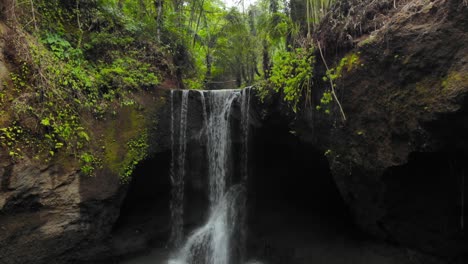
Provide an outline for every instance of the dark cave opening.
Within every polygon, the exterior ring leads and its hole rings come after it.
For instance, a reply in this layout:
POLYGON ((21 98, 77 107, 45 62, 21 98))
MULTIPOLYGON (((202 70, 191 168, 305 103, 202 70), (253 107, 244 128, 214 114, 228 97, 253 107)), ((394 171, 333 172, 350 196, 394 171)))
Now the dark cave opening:
POLYGON ((321 248, 312 246, 318 243, 328 244, 333 239, 349 236, 353 237, 362 235, 354 225, 352 217, 340 194, 329 169, 329 164, 323 152, 312 144, 301 141, 278 116, 273 116, 263 122, 262 126, 253 131, 249 188, 248 213, 249 225, 249 254, 272 263, 303 263, 298 260, 309 261, 316 260, 312 251, 321 248))
POLYGON ((334 182, 330 171, 328 162, 322 151, 307 143, 302 142, 294 135, 290 133, 288 127, 283 125, 262 127, 254 141, 254 159, 253 172, 251 178, 251 194, 256 202, 260 204, 267 204, 271 202, 276 202, 282 204, 287 204, 298 210, 309 209, 317 210, 326 215, 341 216, 347 211, 343 201, 334 182))
MULTIPOLYGON (((375 257, 372 252, 387 247, 384 243, 376 242, 357 228, 337 188, 330 171, 328 162, 322 151, 312 144, 301 141, 284 122, 278 122, 274 118, 263 122, 262 126, 251 130, 251 141, 249 166, 250 176, 248 184, 248 257, 267 261, 272 264, 287 263, 294 264, 322 260, 326 263, 344 263, 349 259, 379 261, 381 257, 375 257)), ((388 211, 379 225, 394 237, 388 240, 399 245, 399 240, 413 241, 415 246, 427 245, 427 252, 442 249, 432 248, 442 240, 449 242, 443 251, 457 253, 467 247, 466 232, 460 231, 461 201, 461 178, 468 170, 467 156, 465 152, 443 151, 430 153, 411 153, 407 164, 389 169, 384 176, 386 188, 384 204, 388 211)), ((133 253, 157 248, 164 251, 170 231, 170 216, 169 205, 171 197, 170 171, 171 153, 167 151, 155 155, 138 166, 128 187, 127 195, 122 205, 119 219, 113 228, 114 244, 121 254, 133 253)), ((187 173, 186 194, 187 200, 186 231, 190 232, 205 221, 207 209, 206 164, 199 159, 207 149, 193 141, 188 144, 187 167, 191 168, 187 173)), ((240 151, 239 142, 233 142, 235 152, 240 151)), ((465 207, 463 214, 468 213, 465 207)))
POLYGON ((393 241, 405 241, 428 252, 444 252, 448 255, 460 255, 468 246, 466 227, 468 222, 465 217, 467 213, 465 192, 467 189, 468 153, 451 148, 436 152, 417 152, 411 153, 406 164, 388 169, 384 175, 384 179, 386 187, 384 202, 386 213, 379 223, 381 227, 393 241))
MULTIPOLYGON (((140 163, 133 172, 131 180, 127 187, 126 194, 121 206, 119 217, 113 227, 112 236, 112 247, 117 249, 120 255, 128 255, 131 259, 135 254, 155 251, 167 251, 171 226, 171 217, 170 206, 172 185, 170 180, 172 152, 168 150, 163 152, 157 153, 140 163)), ((187 144, 184 204, 184 227, 187 234, 205 221, 208 209, 206 161, 200 160, 206 151, 205 147, 195 140, 190 140, 187 144)))
POLYGON ((119 217, 113 228, 113 236, 117 238, 114 246, 121 248, 122 253, 145 250, 151 247, 164 247, 167 241, 170 230, 170 213, 169 202, 171 198, 171 186, 169 174, 170 172, 171 154, 169 150, 165 152, 158 153, 140 163, 136 168, 132 176, 132 179, 127 188, 127 193, 122 204, 119 217))
MULTIPOLYGON (((429 153, 412 153, 407 164, 389 169, 383 177, 385 188, 383 207, 388 209, 378 225, 396 237, 389 237, 388 242, 378 241, 366 234, 355 225, 354 220, 337 187, 323 150, 315 144, 304 141, 293 132, 284 117, 272 114, 250 130, 247 232, 247 259, 259 259, 269 264, 342 263, 379 263, 390 259, 395 263, 406 260, 405 250, 397 245, 412 246, 398 241, 414 241, 415 248, 423 244, 429 245, 428 252, 435 250, 431 246, 442 240, 456 242, 461 246, 452 247, 454 243, 448 244, 452 251, 466 249, 466 241, 460 233, 449 228, 459 228, 460 222, 460 176, 468 171, 467 154, 452 151, 429 153), (423 233, 432 231, 432 236, 423 233), (416 228, 418 222, 423 223, 416 228)), ((171 150, 156 154, 140 164, 136 169, 121 208, 120 216, 113 230, 113 246, 122 254, 132 258, 136 252, 164 252, 164 259, 171 250, 167 247, 171 224, 170 213, 171 185, 170 180, 171 150)), ((206 222, 209 211, 209 190, 207 148, 202 129, 189 129, 186 158, 184 225, 186 235, 206 222)), ((232 132, 232 141, 230 179, 232 185, 241 181, 241 168, 243 152, 241 134, 232 132)), ((232 118, 231 131, 240 131, 240 124, 238 119, 232 118)))
MULTIPOLYGON (((312 144, 304 142, 291 132, 287 123, 275 116, 263 122, 261 126, 251 130, 249 160, 247 248, 249 258, 259 258, 272 264, 279 263, 301 263, 298 259, 316 260, 311 254, 316 254, 310 250, 318 247, 313 244, 327 245, 341 239, 348 244, 355 244, 348 237, 361 237, 361 234, 354 225, 352 218, 337 188, 330 171, 328 162, 322 151, 312 144)), ((170 208, 171 191, 170 176, 171 152, 167 151, 155 155, 138 166, 128 187, 127 194, 122 205, 119 219, 114 227, 114 235, 121 238, 120 247, 122 252, 137 252, 158 248, 162 250, 167 246, 170 229, 170 208)), ((186 233, 203 224, 207 217, 208 207, 208 194, 207 163, 205 159, 206 145, 196 140, 192 140, 187 143, 185 194, 185 210, 184 219, 186 233)), ((233 183, 239 181, 241 142, 237 135, 233 135, 233 163, 232 179, 233 183)), ((235 120, 233 124, 234 132, 238 125, 235 120)))

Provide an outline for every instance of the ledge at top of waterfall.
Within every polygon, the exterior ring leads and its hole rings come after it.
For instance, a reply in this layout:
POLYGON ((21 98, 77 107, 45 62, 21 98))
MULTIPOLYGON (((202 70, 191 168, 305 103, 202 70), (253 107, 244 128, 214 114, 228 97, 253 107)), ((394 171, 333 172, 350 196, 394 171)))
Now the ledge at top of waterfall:
POLYGON ((249 112, 250 108, 250 88, 242 90, 215 90, 193 91, 200 93, 203 119, 206 134, 209 187, 210 211, 207 223, 190 234, 183 245, 178 244, 183 238, 183 227, 184 181, 186 166, 185 162, 187 121, 188 105, 188 91, 182 91, 181 103, 176 108, 174 103, 176 91, 171 91, 171 119, 173 155, 171 177, 173 186, 171 206, 172 216, 172 231, 171 236, 172 244, 178 248, 168 263, 173 264, 235 264, 243 262, 245 239, 245 214, 247 169, 249 112), (231 144, 231 126, 230 121, 232 104, 236 101, 241 105, 241 123, 240 130, 243 140, 240 161, 241 175, 239 183, 233 184, 232 174, 229 170, 234 159, 231 144), (177 122, 180 126, 175 130, 177 122), (175 121, 178 117, 180 122, 175 121))

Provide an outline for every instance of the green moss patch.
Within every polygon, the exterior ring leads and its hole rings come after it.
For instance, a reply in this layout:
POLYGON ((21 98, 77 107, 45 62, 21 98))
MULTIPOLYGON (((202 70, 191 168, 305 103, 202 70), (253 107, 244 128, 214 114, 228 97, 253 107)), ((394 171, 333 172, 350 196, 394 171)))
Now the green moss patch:
POLYGON ((111 170, 113 173, 118 174, 122 181, 125 182, 129 180, 135 166, 146 157, 149 144, 147 142, 146 122, 142 111, 139 111, 132 106, 124 106, 121 110, 116 118, 110 121, 106 124, 104 136, 103 140, 104 144, 104 155, 103 166, 111 170))
POLYGON ((442 87, 445 92, 453 91, 468 87, 468 74, 466 73, 456 71, 452 71, 448 73, 447 77, 442 80, 442 87))

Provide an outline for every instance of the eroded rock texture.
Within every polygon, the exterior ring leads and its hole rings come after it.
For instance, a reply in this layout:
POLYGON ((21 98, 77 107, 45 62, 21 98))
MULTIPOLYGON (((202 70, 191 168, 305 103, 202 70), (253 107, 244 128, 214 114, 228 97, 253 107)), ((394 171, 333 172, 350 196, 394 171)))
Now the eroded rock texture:
POLYGON ((89 178, 81 177, 78 171, 64 165, 42 165, 26 159, 17 164, 5 162, 10 159, 1 155, 0 172, 1 179, 0 206, 0 230, 0 255, 1 263, 64 263, 64 253, 77 251, 80 246, 85 246, 86 242, 101 239, 107 235, 118 215, 119 199, 118 191, 119 187, 118 179, 112 175, 103 174, 95 178, 89 178))
MULTIPOLYGON (((326 151, 333 177, 343 198, 353 213, 356 223, 369 232, 401 245, 419 249, 430 253, 462 260, 468 249, 466 233, 466 209, 462 207, 462 191, 468 184, 468 154, 468 103, 466 97, 468 90, 468 8, 464 0, 407 0, 395 1, 343 1, 321 26, 315 36, 320 42, 329 65, 337 65, 344 56, 358 58, 355 62, 345 66, 341 77, 334 82, 348 120, 342 123, 338 110, 334 108, 331 116, 323 116, 314 109, 304 110, 295 121, 297 134, 302 140, 314 143, 314 151, 326 151)), ((58 159, 50 166, 26 159, 14 163, 2 152, 0 156, 0 263, 65 263, 80 259, 87 259, 113 251, 126 250, 127 244, 116 245, 111 241, 82 256, 79 252, 104 239, 108 239, 117 220, 126 188, 120 184, 116 173, 104 168, 93 178, 80 176, 77 165, 58 159)), ((164 151, 163 159, 169 160, 170 138, 169 104, 158 111, 161 115, 157 133, 150 135, 151 152, 164 151)), ((120 219, 120 223, 132 222, 132 201, 140 203, 150 196, 151 190, 146 190, 138 196, 138 187, 144 183, 135 184, 135 194, 129 196, 128 203, 123 209, 129 214, 120 219)), ((200 137, 200 126, 191 127, 201 122, 200 105, 190 105, 193 114, 189 138, 195 141, 200 137)), ((187 185, 197 195, 204 192, 203 178, 192 177, 187 185)), ((117 119, 113 121, 118 129, 109 134, 119 134, 133 119, 117 119)), ((321 79, 325 70, 317 53, 316 78, 321 79)), ((155 107, 150 95, 142 106, 148 109, 155 107)), ((153 176, 168 175, 148 165, 153 176)), ((153 231, 163 237, 167 230, 158 226, 153 231)), ((6 67, 0 55, 0 77, 6 67)), ((113 147, 125 141, 123 139, 106 145, 113 147)), ((169 183, 150 180, 167 188, 169 183)), ((317 82, 322 91, 329 84, 317 82)), ((319 88, 315 93, 318 101, 321 95, 319 88)), ((197 100, 197 93, 191 93, 191 99, 197 100)), ((145 203, 139 212, 148 211, 145 203)), ((160 197, 168 199, 162 189, 160 197)), ((198 163, 197 171, 205 169, 198 163)), ((169 96, 165 93, 165 101, 169 102, 169 96)), ((260 117, 263 109, 256 109, 260 117)), ((156 120, 153 116, 148 115, 147 119, 156 120)), ((148 123, 151 130, 156 125, 148 123)), ((131 110, 126 116, 133 116, 131 110)))
MULTIPOLYGON (((413 1, 396 1, 396 9, 391 1, 343 1, 334 14, 325 21, 317 34, 328 60, 337 64, 345 56, 359 58, 352 64, 344 64, 341 78, 336 79, 337 91, 348 119, 346 122, 337 121, 327 134, 315 135, 329 142, 326 147, 333 175, 342 195, 354 213, 357 223, 366 230, 392 241, 441 255, 459 256, 468 250, 466 232, 463 228, 462 217, 468 211, 462 207, 463 180, 467 168, 468 134, 467 119, 468 63, 468 8, 465 2, 460 0, 446 0, 430 1, 417 0, 413 1)), ((305 139, 311 132, 310 128, 299 131, 305 139)), ((335 120, 339 120, 340 116, 336 115, 335 120)))

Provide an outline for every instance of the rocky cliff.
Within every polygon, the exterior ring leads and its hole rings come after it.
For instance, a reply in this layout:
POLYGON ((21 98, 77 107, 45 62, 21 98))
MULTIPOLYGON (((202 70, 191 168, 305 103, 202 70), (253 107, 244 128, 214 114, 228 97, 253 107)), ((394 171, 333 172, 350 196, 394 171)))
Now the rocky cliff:
MULTIPOLYGON (((335 80, 337 92, 347 117, 347 121, 342 121, 337 108, 329 115, 320 114, 316 109, 308 109, 299 114, 295 128, 298 136, 302 141, 312 142, 314 151, 320 150, 326 153, 333 177, 343 198, 350 209, 357 224, 368 232, 394 243, 461 261, 468 248, 466 233, 466 209, 461 203, 468 180, 464 177, 468 169, 468 113, 466 96, 468 91, 468 10, 466 0, 442 0, 360 1, 342 1, 318 29, 316 37, 323 48, 325 59, 331 67, 336 67, 346 58, 340 77, 335 80)), ((13 162, 4 151, 0 153, 0 263, 64 263, 80 260, 90 261, 93 256, 100 254, 105 257, 110 251, 126 249, 109 246, 110 234, 118 218, 128 186, 119 182, 116 166, 125 159, 125 143, 143 129, 156 127, 154 120, 160 119, 158 132, 149 134, 150 154, 165 152, 163 161, 169 161, 169 120, 168 95, 159 89, 153 89, 136 96, 139 108, 124 108, 104 122, 92 123, 93 130, 105 157, 103 167, 92 177, 80 175, 78 164, 67 156, 58 156, 49 164, 26 158, 13 162), (104 240, 109 242, 106 246, 94 247, 104 240)), ((8 59, 0 55, 0 77, 8 75, 8 59)), ((317 53, 316 77, 325 75, 325 69, 317 53)), ((316 102, 328 84, 317 80, 316 102)), ((155 227, 155 232, 165 232, 163 227, 155 227)), ((194 179, 191 185, 203 190, 194 179)), ((152 195, 153 189, 147 188, 143 192, 152 195)), ((142 201, 146 198, 133 198, 128 201, 142 201)), ((147 182, 140 182, 138 186, 145 186, 147 182)), ((169 188, 166 181, 161 187, 169 188)))
MULTIPOLYGON (((338 114, 328 119, 335 120, 334 126, 324 133, 315 134, 315 141, 326 142, 323 147, 328 157, 334 177, 343 197, 352 210, 357 223, 363 228, 390 241, 446 256, 459 256, 467 251, 466 222, 463 218, 467 211, 462 202, 467 185, 464 179, 467 166, 467 138, 468 46, 468 7, 466 1, 456 0, 441 0, 433 1, 416 0, 408 1, 343 1, 321 26, 316 37, 321 42, 329 64, 345 66, 335 84, 347 118, 344 122, 338 114)), ((321 118, 310 118, 298 128, 303 138, 309 141, 321 118)))
MULTIPOLYGON (((133 139, 138 138, 144 133, 147 137, 148 146, 144 154, 149 157, 156 152, 158 142, 154 137, 163 138, 155 133, 158 118, 159 108, 164 105, 166 90, 159 87, 154 87, 146 91, 133 94, 134 105, 120 107, 117 112, 111 113, 103 118, 97 119, 88 113, 81 113, 80 119, 86 120, 88 136, 93 140, 87 147, 100 156, 99 164, 94 165, 95 173, 91 177, 82 172, 82 164, 75 154, 65 151, 58 151, 50 158, 39 155, 34 147, 25 147, 20 157, 13 157, 6 147, 5 134, 1 136, 0 164, 0 263, 67 263, 80 260, 88 261, 96 257, 96 252, 105 256, 112 250, 107 246, 96 246, 109 237, 110 233, 118 218, 122 202, 126 194, 127 186, 121 176, 123 166, 134 159, 131 157, 132 148, 128 143, 133 139)), ((11 37, 13 33, 11 28, 0 22, 0 101, 2 108, 0 112, 0 127, 6 126, 13 115, 8 109, 9 104, 15 105, 20 100, 9 95, 12 73, 15 66, 11 37)), ((27 128, 32 128, 33 134, 40 138, 41 128, 36 116, 25 113, 16 117, 19 123, 27 128)))

